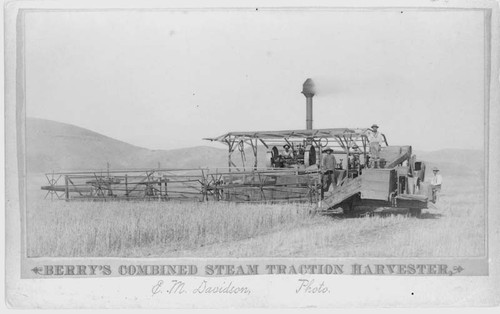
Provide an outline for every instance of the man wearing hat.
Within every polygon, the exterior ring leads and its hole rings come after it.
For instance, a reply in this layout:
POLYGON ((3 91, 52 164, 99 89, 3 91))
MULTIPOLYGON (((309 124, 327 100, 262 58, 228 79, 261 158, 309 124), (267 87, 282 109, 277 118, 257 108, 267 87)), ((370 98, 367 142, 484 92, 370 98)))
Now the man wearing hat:
POLYGON ((439 174, 439 170, 437 167, 433 167, 433 177, 431 181, 432 197, 432 202, 435 203, 437 199, 437 196, 441 190, 442 178, 443 177, 439 174))
POLYGON ((283 146, 284 150, 283 152, 282 150, 281 156, 286 159, 289 159, 293 157, 293 153, 291 149, 290 151, 290 145, 286 144, 283 146))
POLYGON ((321 164, 321 169, 323 174, 322 179, 322 198, 326 190, 327 192, 331 184, 336 185, 335 170, 336 165, 336 161, 333 153, 333 149, 328 148, 323 151, 324 153, 321 164))
POLYGON ((380 143, 384 141, 382 134, 378 132, 378 128, 379 128, 377 124, 373 124, 371 127, 372 132, 369 132, 368 137, 370 144, 370 164, 376 168, 380 167, 379 166, 380 151, 381 149, 380 143))

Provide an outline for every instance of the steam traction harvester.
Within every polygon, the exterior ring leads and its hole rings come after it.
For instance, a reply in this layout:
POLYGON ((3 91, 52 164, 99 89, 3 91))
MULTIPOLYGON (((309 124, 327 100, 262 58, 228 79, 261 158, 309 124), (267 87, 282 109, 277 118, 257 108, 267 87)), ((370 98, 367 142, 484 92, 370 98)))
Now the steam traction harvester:
POLYGON ((307 109, 306 129, 297 130, 232 132, 204 140, 223 143, 228 147, 228 168, 165 169, 115 170, 46 174, 50 185, 41 187, 50 194, 66 200, 156 200, 160 201, 179 200, 246 202, 309 202, 317 204, 316 209, 324 213, 395 211, 405 211, 418 215, 423 208, 427 208, 430 190, 424 181, 425 163, 417 161, 410 145, 390 146, 384 134, 378 163, 370 163, 370 128, 344 128, 312 129, 312 101, 314 89, 311 79, 307 79, 303 86, 307 109), (328 191, 323 190, 321 162, 326 147, 332 149, 337 163, 334 171, 338 182, 328 191), (260 157, 264 146, 266 154, 264 168, 259 164, 260 157), (289 145, 291 152, 285 157, 280 151, 284 145, 289 145), (246 155, 247 148, 251 148, 253 159, 248 162, 246 155), (64 185, 58 182, 64 176, 64 185))

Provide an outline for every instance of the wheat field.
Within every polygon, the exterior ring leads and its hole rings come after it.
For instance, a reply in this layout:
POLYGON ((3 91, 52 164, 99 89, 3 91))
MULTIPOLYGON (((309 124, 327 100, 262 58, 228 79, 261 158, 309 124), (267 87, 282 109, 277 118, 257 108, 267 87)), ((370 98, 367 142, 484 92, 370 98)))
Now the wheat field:
POLYGON ((438 203, 424 211, 421 218, 399 215, 356 218, 322 216, 315 213, 313 204, 236 204, 220 202, 199 203, 195 202, 72 202, 41 200, 39 196, 29 200, 26 221, 28 257, 180 257, 350 257, 416 257, 479 256, 485 254, 485 217, 482 181, 478 177, 457 177, 447 179, 438 203))
POLYGON ((37 208, 30 212, 38 214, 28 216, 28 227, 32 236, 27 238, 31 256, 125 256, 134 255, 141 256, 146 252, 158 250, 169 252, 194 249, 218 243, 246 239, 278 231, 285 226, 298 226, 310 219, 307 212, 301 206, 290 204, 284 206, 217 203, 113 202, 77 202, 73 203, 44 201, 37 203, 37 208))

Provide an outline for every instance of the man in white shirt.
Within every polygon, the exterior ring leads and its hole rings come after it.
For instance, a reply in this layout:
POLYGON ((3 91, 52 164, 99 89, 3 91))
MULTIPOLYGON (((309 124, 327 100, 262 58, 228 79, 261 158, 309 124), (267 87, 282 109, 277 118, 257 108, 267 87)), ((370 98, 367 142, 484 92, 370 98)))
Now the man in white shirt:
POLYGON ((286 144, 283 146, 284 150, 283 152, 282 150, 281 156, 287 159, 293 158, 293 152, 294 151, 290 150, 290 145, 286 144))
POLYGON ((376 168, 379 168, 379 162, 381 146, 380 145, 381 142, 384 141, 382 134, 378 132, 378 128, 379 128, 377 124, 373 124, 371 127, 372 131, 368 133, 368 138, 370 145, 370 164, 376 168))
POLYGON ((432 197, 432 202, 435 203, 437 199, 437 197, 440 191, 441 191, 442 177, 439 173, 439 169, 436 167, 434 167, 433 170, 433 177, 431 181, 432 197))

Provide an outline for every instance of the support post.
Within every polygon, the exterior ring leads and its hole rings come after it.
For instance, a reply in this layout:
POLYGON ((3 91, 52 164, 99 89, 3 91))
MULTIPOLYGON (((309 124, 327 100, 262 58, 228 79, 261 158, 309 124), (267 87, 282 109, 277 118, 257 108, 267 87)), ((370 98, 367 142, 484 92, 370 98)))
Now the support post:
POLYGON ((246 171, 245 164, 245 160, 246 158, 244 148, 244 141, 240 140, 240 142, 238 144, 238 149, 239 149, 242 162, 243 170, 246 171))
POLYGON ((128 176, 129 175, 125 174, 125 195, 128 201, 129 194, 128 193, 128 176))
POLYGON ((258 155, 257 157, 258 150, 257 146, 258 144, 258 140, 256 137, 255 141, 255 145, 251 139, 250 142, 251 142, 254 155, 254 169, 257 169, 258 165, 258 155))
POLYGON ((227 139, 228 149, 228 171, 231 172, 232 161, 231 158, 232 152, 233 142, 232 142, 228 140, 227 139))
MULTIPOLYGON (((202 180, 202 189, 203 201, 208 201, 208 186, 207 188, 208 179, 206 179, 205 174, 203 170, 201 170, 202 180)), ((208 176, 208 173, 207 174, 208 176)))
POLYGON ((218 169, 216 168, 214 183, 214 191, 215 199, 216 201, 220 201, 219 188, 219 182, 220 184, 218 177, 218 169))
POLYGON ((159 183, 159 188, 158 201, 160 202, 162 198, 162 183, 161 178, 160 176, 159 183))
POLYGON ((65 200, 68 201, 69 201, 69 180, 67 174, 65 177, 65 200))
POLYGON ((168 198, 168 191, 167 189, 168 185, 168 181, 167 177, 164 176, 165 182, 165 190, 164 188, 165 192, 165 199, 167 202, 168 198))

